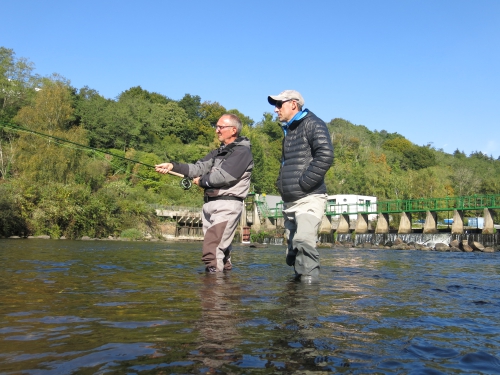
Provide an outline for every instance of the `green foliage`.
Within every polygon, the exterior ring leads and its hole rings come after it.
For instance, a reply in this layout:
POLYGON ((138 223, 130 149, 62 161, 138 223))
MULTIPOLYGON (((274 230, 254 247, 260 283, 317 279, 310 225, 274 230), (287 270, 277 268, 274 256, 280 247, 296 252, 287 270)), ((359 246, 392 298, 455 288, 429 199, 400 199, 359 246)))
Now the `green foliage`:
POLYGON ((120 237, 120 238, 124 239, 135 240, 140 240, 144 239, 144 236, 138 229, 134 228, 129 228, 131 229, 127 229, 121 232, 120 237))
POLYGON ((89 146, 96 148, 101 149, 114 147, 115 142, 113 138, 113 133, 108 125, 108 109, 114 102, 99 95, 97 91, 84 87, 79 92, 76 98, 75 109, 75 113, 81 126, 88 131, 89 146))
POLYGON ((133 101, 145 101, 154 104, 166 104, 172 101, 172 100, 163 95, 156 93, 151 93, 146 90, 142 89, 140 86, 136 86, 129 89, 121 93, 118 98, 121 101, 129 99, 133 101))
POLYGON ((413 145, 410 141, 404 138, 400 137, 401 138, 397 138, 391 139, 386 141, 382 146, 383 149, 388 151, 392 151, 397 153, 402 154, 404 153, 406 149, 411 148, 413 145))
MULTIPOLYGON (((18 156, 12 164, 17 173, 21 173, 25 176, 35 181, 52 181, 68 183, 75 180, 75 171, 79 170, 82 162, 82 152, 64 143, 57 143, 53 138, 43 138, 30 133, 20 133, 13 146, 18 156)), ((68 123, 72 114, 71 99, 70 91, 63 81, 57 80, 46 80, 41 91, 37 92, 33 105, 23 107, 17 114, 13 120, 24 127, 35 131, 83 145, 87 144, 85 131, 78 127, 68 128, 68 123)))
MULTIPOLYGON (((219 145, 214 128, 221 115, 227 112, 238 115, 244 124, 242 134, 251 139, 254 164, 251 183, 255 193, 277 194, 275 182, 280 168, 283 133, 280 123, 271 113, 264 113, 261 121, 256 123, 237 109, 228 110, 216 102, 201 101, 200 96, 187 94, 179 102, 137 86, 123 92, 115 100, 105 99, 97 91, 85 86, 78 90, 71 87, 66 79, 57 75, 41 78, 32 73, 33 65, 25 59, 16 59, 14 51, 0 46, 0 121, 14 121, 26 128, 134 160, 129 161, 110 155, 31 134, 0 129, 0 236, 39 234, 47 234, 55 238, 63 235, 69 238, 118 236, 128 229, 135 228, 141 233, 154 233, 157 219, 152 204, 202 207, 203 190, 194 185, 188 192, 179 187, 179 177, 157 174, 151 166, 164 161, 194 162, 219 145)), ((334 146, 335 163, 325 177, 328 194, 376 195, 378 199, 405 199, 480 194, 500 194, 500 160, 476 151, 469 156, 457 150, 451 155, 427 146, 415 145, 397 133, 369 130, 366 126, 353 124, 344 119, 336 118, 327 123, 334 146)))
POLYGON ((204 124, 213 128, 214 128, 218 120, 221 116, 227 112, 225 108, 217 102, 213 102, 206 101, 201 104, 200 109, 200 118, 204 124))
POLYGON ((256 193, 277 194, 277 189, 276 182, 278 173, 280 166, 282 154, 282 145, 283 131, 279 123, 273 119, 271 113, 265 113, 264 118, 261 122, 257 123, 248 136, 252 145, 252 151, 254 159, 254 169, 252 173, 252 185, 256 193))
POLYGON ((250 230, 250 241, 253 242, 259 243, 263 243, 264 239, 269 238, 274 236, 274 234, 268 231, 263 231, 265 230, 259 231, 250 230))
POLYGON ((386 141, 382 146, 382 148, 392 154, 392 164, 396 166, 398 169, 409 170, 409 169, 416 170, 432 167, 436 165, 436 153, 427 146, 423 147, 414 145, 409 141, 403 138, 396 138, 386 141))
POLYGON ((5 128, 1 128, 0 131, 0 178, 3 179, 10 177, 14 159, 15 154, 14 143, 18 136, 14 131, 10 131, 5 128))
POLYGON ((257 131, 259 131, 268 137, 270 141, 281 140, 283 137, 283 131, 281 125, 278 121, 274 120, 271 113, 265 113, 264 118, 258 125, 257 131))
POLYGON ((500 181, 497 176, 491 175, 484 177, 480 184, 479 191, 480 194, 498 194, 500 191, 500 181))
POLYGON ((465 153, 462 152, 457 149, 456 149, 453 154, 454 157, 460 160, 462 160, 466 159, 466 157, 465 153))
POLYGON ((189 94, 185 94, 185 96, 177 104, 183 109, 184 109, 190 120, 193 121, 200 117, 201 103, 201 98, 197 95, 193 96, 189 94))
POLYGON ((232 109, 226 112, 238 116, 244 128, 245 127, 252 127, 254 123, 254 120, 247 116, 246 116, 236 109, 232 109))
POLYGON ((412 146, 405 150, 403 154, 405 156, 409 169, 418 170, 435 166, 436 162, 435 153, 427 147, 412 146))
POLYGON ((0 184, 0 237, 21 236, 27 236, 29 232, 28 225, 23 214, 21 202, 21 197, 13 184, 0 184))
POLYGON ((99 148, 113 148, 125 150, 132 148, 150 152, 160 147, 163 139, 167 136, 186 144, 195 140, 201 135, 205 135, 203 129, 199 130, 194 120, 189 119, 185 110, 174 101, 146 91, 139 87, 123 92, 118 101, 109 101, 87 88, 80 90, 76 106, 76 113, 82 125, 89 131, 90 145, 99 148))
POLYGON ((34 68, 34 64, 25 58, 16 58, 13 50, 4 47, 0 47, 0 121, 10 122, 22 106, 29 104, 34 94, 40 80, 38 76, 31 74, 34 68))

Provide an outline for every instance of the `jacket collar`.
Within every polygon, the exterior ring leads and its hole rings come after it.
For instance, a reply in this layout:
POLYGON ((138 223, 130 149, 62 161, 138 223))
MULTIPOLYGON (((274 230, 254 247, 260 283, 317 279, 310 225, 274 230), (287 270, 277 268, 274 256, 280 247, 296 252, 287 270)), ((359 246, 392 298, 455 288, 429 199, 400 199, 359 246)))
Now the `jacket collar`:
POLYGON ((288 126, 289 126, 295 121, 301 120, 303 118, 307 115, 309 111, 308 109, 305 109, 302 111, 297 112, 293 118, 285 125, 288 126))

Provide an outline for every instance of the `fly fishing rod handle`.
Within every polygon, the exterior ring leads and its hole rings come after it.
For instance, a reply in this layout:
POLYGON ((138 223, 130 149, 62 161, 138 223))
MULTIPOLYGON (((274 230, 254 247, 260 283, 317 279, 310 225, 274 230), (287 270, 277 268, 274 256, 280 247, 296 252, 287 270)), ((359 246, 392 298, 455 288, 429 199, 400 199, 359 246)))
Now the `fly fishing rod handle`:
POLYGON ((169 174, 183 178, 185 177, 184 175, 176 172, 170 171, 168 171, 168 175, 169 174))

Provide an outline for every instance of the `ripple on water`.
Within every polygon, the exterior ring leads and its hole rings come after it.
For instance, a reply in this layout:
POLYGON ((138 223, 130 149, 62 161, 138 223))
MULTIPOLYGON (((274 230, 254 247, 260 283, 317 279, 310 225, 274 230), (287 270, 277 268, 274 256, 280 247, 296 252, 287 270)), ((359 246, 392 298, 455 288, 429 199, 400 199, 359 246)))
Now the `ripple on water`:
POLYGON ((125 361, 136 360, 144 356, 162 357, 163 353, 158 353, 157 349, 146 343, 132 343, 130 344, 118 343, 104 345, 88 351, 71 352, 48 355, 44 356, 46 360, 40 364, 44 369, 33 369, 26 371, 26 373, 36 375, 46 374, 49 375, 70 374, 86 369, 94 369, 104 373, 117 367, 118 363, 125 361))
POLYGON ((347 373, 484 374, 500 373, 498 355, 500 351, 500 279, 498 254, 459 254, 407 251, 378 251, 321 249, 322 271, 320 283, 312 286, 293 282, 293 268, 284 265, 284 246, 253 249, 234 246, 234 270, 215 277, 205 274, 200 259, 200 244, 179 244, 64 241, 25 241, 19 249, 20 242, 0 240, 0 301, 0 342, 6 343, 0 355, 0 373, 51 374, 95 373, 347 373))
POLYGON ((421 359, 426 360, 430 360, 446 358, 453 358, 459 356, 459 352, 452 348, 442 347, 437 346, 423 340, 417 338, 413 338, 410 345, 406 347, 406 351, 412 354, 421 359))
POLYGON ((132 329, 148 327, 156 327, 168 325, 179 324, 179 322, 174 322, 162 320, 158 320, 154 321, 132 321, 120 322, 102 321, 101 324, 111 327, 115 328, 128 329, 132 329))

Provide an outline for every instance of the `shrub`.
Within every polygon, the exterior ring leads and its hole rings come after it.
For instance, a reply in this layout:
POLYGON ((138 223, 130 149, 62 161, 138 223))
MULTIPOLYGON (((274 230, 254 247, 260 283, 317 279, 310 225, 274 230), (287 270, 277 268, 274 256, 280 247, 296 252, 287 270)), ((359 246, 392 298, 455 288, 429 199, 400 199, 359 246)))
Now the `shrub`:
POLYGON ((251 242, 254 242, 263 243, 265 238, 269 238, 274 236, 273 234, 265 231, 260 231, 258 232, 251 230, 250 234, 250 238, 251 242))
POLYGON ((123 238, 133 240, 140 240, 144 239, 144 235, 138 229, 132 228, 130 229, 126 229, 122 231, 120 237, 123 238))

